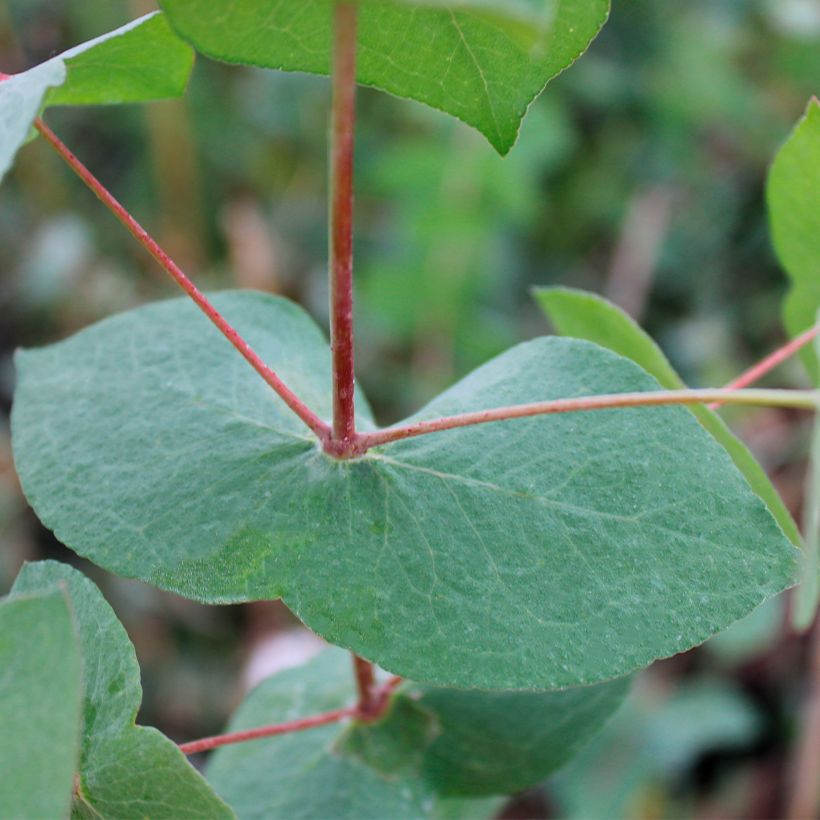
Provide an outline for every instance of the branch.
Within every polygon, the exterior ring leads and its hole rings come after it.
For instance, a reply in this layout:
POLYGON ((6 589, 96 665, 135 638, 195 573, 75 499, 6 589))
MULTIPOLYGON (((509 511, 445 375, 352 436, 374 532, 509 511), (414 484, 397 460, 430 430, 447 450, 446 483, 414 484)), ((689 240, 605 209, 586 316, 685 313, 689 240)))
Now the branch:
POLYGON ((190 755, 211 750, 224 746, 290 733, 302 731, 338 722, 347 718, 355 717, 358 712, 357 707, 350 707, 279 724, 261 727, 233 733, 210 737, 179 745, 180 750, 185 754, 190 755))
POLYGON ((156 260, 263 379, 323 443, 330 435, 330 427, 308 407, 257 354, 147 232, 87 168, 77 158, 39 117, 35 122, 36 129, 98 198, 134 237, 156 260))
POLYGON ((180 750, 187 755, 208 751, 224 746, 291 733, 302 731, 342 721, 347 718, 354 718, 366 722, 373 722, 379 719, 386 713, 392 694, 405 681, 400 676, 393 676, 381 686, 371 690, 372 705, 368 712, 363 711, 361 704, 279 724, 211 737, 179 745, 180 750))
POLYGON ((374 690, 375 686, 375 672, 373 664, 353 653, 354 672, 359 696, 357 709, 360 714, 364 716, 370 715, 375 712, 378 705, 374 690))
POLYGON ((715 402, 746 405, 790 407, 815 411, 820 403, 820 395, 817 391, 700 389, 600 395, 538 402, 473 412, 400 426, 358 435, 359 447, 363 450, 405 439, 480 424, 552 414, 620 408, 700 404, 715 402))
POLYGON ((353 303, 353 194, 356 92, 357 5, 349 2, 340 2, 335 9, 331 146, 330 284, 331 316, 331 339, 333 366, 333 455, 348 457, 353 454, 353 446, 356 438, 353 303))
MULTIPOLYGON (((784 345, 747 370, 726 385, 724 389, 738 389, 747 387, 755 382, 810 343, 820 334, 820 325, 816 325, 784 345)), ((710 409, 715 409, 721 406, 721 402, 715 402, 709 405, 710 409)))

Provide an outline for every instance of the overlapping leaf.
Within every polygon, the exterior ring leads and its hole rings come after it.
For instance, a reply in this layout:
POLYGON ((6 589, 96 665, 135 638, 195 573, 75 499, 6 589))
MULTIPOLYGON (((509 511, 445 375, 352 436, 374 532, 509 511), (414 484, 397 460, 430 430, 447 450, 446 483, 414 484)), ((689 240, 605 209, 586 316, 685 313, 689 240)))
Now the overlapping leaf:
POLYGON ((79 647, 67 598, 59 589, 41 595, 0 601, 0 774, 0 818, 58 818, 68 815, 80 745, 81 707, 81 663, 79 647))
MULTIPOLYGON (((642 408, 544 417, 480 426, 394 443, 347 462, 333 461, 191 303, 173 300, 108 319, 59 345, 18 355, 19 379, 12 419, 15 459, 25 492, 44 523, 65 543, 108 569, 203 601, 228 602, 281 597, 317 633, 415 681, 483 688, 557 688, 617 677, 701 642, 793 583, 797 554, 724 451, 684 408, 642 408)), ((585 341, 551 338, 520 345, 474 372, 418 414, 424 418, 528 401, 588 394, 657 389, 658 383, 626 359, 585 341)), ((216 305, 271 365, 326 419, 330 416, 330 355, 322 334, 301 310, 283 300, 248 291, 218 295, 216 305)))
MULTIPOLYGON (((529 0, 513 3, 503 0, 364 0, 360 5, 358 77, 361 82, 445 111, 480 130, 500 153, 506 154, 515 142, 527 108, 548 82, 581 55, 606 21, 610 0, 529 0)), ((201 52, 216 59, 279 69, 329 74, 334 0, 306 0, 297 4, 264 0, 211 0, 206 11, 199 0, 162 0, 161 4, 175 28, 201 52)))
MULTIPOLYGON (((634 361, 656 379, 662 387, 672 390, 686 388, 684 383, 655 342, 640 328, 634 320, 612 303, 594 294, 563 287, 537 288, 535 296, 558 332, 564 335, 588 340, 611 350, 634 361)), ((792 543, 799 546, 801 542, 799 532, 791 515, 763 469, 748 449, 731 431, 719 415, 706 407, 697 405, 689 408, 703 426, 726 450, 751 487, 763 500, 792 543)))
MULTIPOLYGON (((75 570, 54 562, 44 562, 25 566, 12 589, 12 604, 26 600, 25 596, 44 593, 58 586, 67 590, 78 628, 83 667, 84 719, 81 752, 74 789, 73 816, 95 818, 209 818, 231 818, 232 813, 188 762, 176 745, 156 730, 134 725, 141 698, 139 670, 133 648, 124 629, 94 584, 75 570)), ((64 693, 56 687, 53 670, 47 663, 41 670, 42 682, 58 698, 64 693)), ((27 715, 38 730, 41 745, 50 735, 50 730, 35 716, 27 715)), ((4 751, 15 747, 14 736, 2 736, 0 746, 4 751)), ((71 793, 70 781, 65 805, 71 793)), ((41 816, 60 816, 51 812, 41 816)))
POLYGON ((0 179, 8 170, 18 149, 27 139, 34 120, 45 105, 84 105, 135 102, 177 96, 184 91, 193 63, 193 51, 172 32, 163 14, 153 13, 98 38, 71 49, 39 66, 0 82, 0 179))
MULTIPOLYGON (((787 329, 794 337, 817 322, 817 313, 820 308, 820 102, 815 98, 809 102, 806 112, 775 159, 768 178, 767 195, 771 228, 774 244, 779 258, 793 285, 784 304, 784 316, 787 329)), ((816 351, 810 346, 802 350, 802 356, 815 383, 820 383, 820 373, 816 351)))
MULTIPOLYGON (((436 813, 434 798, 443 794, 471 795, 502 794, 535 784, 565 761, 599 729, 624 698, 627 681, 555 693, 495 693, 441 690, 413 685, 395 697, 388 713, 379 723, 368 725, 336 725, 217 750, 205 774, 221 795, 236 809, 239 818, 271 818, 332 817, 336 818, 429 817, 436 813)), ((231 723, 231 732, 348 706, 356 699, 348 654, 331 649, 303 668, 288 671, 264 682, 246 700, 231 723)))

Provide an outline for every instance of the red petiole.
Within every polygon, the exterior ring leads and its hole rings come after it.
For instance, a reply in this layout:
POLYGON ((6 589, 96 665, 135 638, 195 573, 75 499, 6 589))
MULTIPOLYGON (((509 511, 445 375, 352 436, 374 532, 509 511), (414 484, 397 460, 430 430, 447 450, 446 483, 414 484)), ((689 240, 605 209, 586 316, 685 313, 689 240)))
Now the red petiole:
POLYGON ((391 695, 404 680, 400 677, 393 677, 380 687, 371 688, 370 700, 365 711, 361 701, 355 706, 340 709, 288 722, 205 738, 180 745, 180 750, 187 755, 209 751, 223 746, 235 744, 303 731, 339 722, 346 719, 356 719, 362 722, 373 722, 382 718, 388 710, 391 695))

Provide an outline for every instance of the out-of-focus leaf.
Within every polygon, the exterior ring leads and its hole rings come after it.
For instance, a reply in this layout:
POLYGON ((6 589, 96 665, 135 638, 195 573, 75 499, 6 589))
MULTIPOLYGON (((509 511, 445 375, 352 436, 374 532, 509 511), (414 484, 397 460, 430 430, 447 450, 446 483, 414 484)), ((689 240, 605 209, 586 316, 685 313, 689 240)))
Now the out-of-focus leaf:
MULTIPOLYGON (((784 303, 784 318, 789 333, 795 337, 815 324, 820 306, 820 102, 815 97, 809 103, 805 113, 777 155, 768 176, 767 197, 773 242, 779 258, 793 285, 784 303)), ((814 382, 820 383, 817 354, 813 346, 807 346, 800 352, 814 382)))
POLYGON ((0 603, 0 818, 58 818, 67 816, 70 807, 74 775, 79 755, 82 697, 80 652, 68 601, 62 590, 52 590, 41 595, 6 599, 0 603))
POLYGON ((172 32, 162 13, 154 13, 134 21, 121 28, 75 47, 34 68, 0 82, 0 180, 9 168, 18 149, 26 141, 34 121, 44 106, 128 103, 178 96, 184 91, 193 65, 193 50, 172 32))

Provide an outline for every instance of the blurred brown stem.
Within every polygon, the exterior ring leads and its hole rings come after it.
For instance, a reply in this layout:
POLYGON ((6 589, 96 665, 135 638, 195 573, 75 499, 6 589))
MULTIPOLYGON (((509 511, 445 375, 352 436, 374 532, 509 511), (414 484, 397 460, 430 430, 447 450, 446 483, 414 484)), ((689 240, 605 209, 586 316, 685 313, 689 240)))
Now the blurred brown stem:
POLYGON ((820 623, 816 622, 812 633, 808 674, 809 678, 809 687, 800 722, 802 733, 791 765, 792 785, 786 813, 787 820, 811 820, 817 816, 820 793, 820 623))

